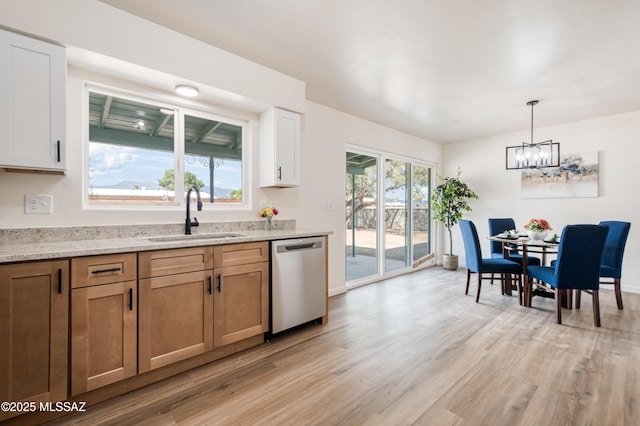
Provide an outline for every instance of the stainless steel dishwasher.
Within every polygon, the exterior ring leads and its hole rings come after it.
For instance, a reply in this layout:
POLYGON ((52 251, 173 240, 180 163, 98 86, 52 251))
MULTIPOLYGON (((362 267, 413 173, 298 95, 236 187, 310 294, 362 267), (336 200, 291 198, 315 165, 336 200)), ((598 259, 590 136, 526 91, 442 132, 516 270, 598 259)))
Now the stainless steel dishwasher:
POLYGON ((311 237, 306 238, 272 241, 271 246, 272 263, 271 300, 271 333, 274 334, 319 318, 326 314, 326 250, 324 237, 311 237))

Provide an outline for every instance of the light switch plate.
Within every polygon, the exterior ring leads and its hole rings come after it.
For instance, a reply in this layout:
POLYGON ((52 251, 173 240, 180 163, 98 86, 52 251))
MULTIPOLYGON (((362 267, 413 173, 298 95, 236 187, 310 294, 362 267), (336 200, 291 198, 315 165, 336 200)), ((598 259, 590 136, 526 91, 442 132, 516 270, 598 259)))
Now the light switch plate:
POLYGON ((35 195, 25 194, 25 214, 52 214, 52 195, 35 195))

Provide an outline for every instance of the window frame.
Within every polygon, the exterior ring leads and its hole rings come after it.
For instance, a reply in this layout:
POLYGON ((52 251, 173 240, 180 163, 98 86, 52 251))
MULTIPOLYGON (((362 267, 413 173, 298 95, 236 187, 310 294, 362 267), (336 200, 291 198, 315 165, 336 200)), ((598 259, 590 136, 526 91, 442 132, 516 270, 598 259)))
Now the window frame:
POLYGON ((186 169, 185 160, 185 138, 184 125, 185 115, 209 120, 220 121, 242 128, 241 169, 242 203, 203 203, 203 210, 216 211, 246 211, 251 210, 251 150, 252 144, 251 119, 247 118, 246 114, 229 112, 222 113, 215 111, 216 106, 194 102, 182 102, 179 98, 150 93, 143 93, 132 90, 122 89, 93 82, 85 81, 83 89, 83 102, 82 111, 83 115, 82 170, 82 202, 84 210, 131 211, 169 211, 184 210, 186 203, 185 197, 176 197, 174 202, 167 204, 140 203, 140 204, 118 202, 114 203, 91 203, 89 199, 89 146, 91 142, 89 134, 89 102, 90 92, 121 98, 150 105, 155 107, 172 109, 174 113, 174 168, 175 172, 174 193, 179 194, 185 191, 184 173, 186 169))

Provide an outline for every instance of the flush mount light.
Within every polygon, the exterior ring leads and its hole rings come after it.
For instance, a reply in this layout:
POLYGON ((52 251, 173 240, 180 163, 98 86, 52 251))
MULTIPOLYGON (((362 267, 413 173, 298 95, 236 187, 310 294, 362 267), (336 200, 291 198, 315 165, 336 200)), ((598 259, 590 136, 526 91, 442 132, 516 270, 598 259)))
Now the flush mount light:
POLYGON ((199 92, 198 89, 192 86, 184 85, 178 85, 175 87, 175 91, 182 96, 193 97, 197 96, 199 92))
POLYGON ((533 100, 526 103, 531 106, 531 138, 529 143, 524 142, 520 145, 506 147, 506 169, 532 169, 544 167, 559 167, 559 143, 555 143, 551 140, 535 143, 533 141, 533 107, 540 102, 537 100, 533 100))

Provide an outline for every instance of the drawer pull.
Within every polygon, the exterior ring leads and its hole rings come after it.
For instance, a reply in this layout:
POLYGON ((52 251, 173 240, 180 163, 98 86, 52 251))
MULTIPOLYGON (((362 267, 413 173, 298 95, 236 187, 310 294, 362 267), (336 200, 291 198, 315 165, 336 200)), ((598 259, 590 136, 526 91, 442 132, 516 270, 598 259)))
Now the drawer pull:
POLYGON ((210 274, 208 277, 208 293, 211 294, 212 294, 212 277, 210 274))
POLYGON ((62 269, 59 268, 58 271, 58 293, 61 294, 62 294, 62 269))
POLYGON ((221 274, 218 274, 217 277, 218 284, 217 285, 217 291, 220 292, 221 292, 221 274))
POLYGON ((57 142, 57 162, 61 162, 61 143, 59 139, 57 142))
POLYGON ((115 272, 120 271, 123 269, 119 267, 116 268, 114 268, 99 270, 95 270, 90 273, 95 274, 97 274, 111 272, 115 272))
POLYGON ((130 311, 133 311, 133 289, 131 288, 129 288, 129 307, 130 311))

